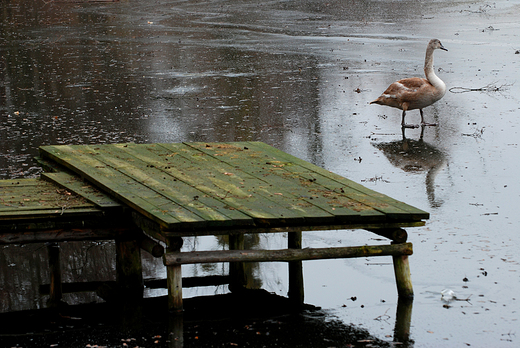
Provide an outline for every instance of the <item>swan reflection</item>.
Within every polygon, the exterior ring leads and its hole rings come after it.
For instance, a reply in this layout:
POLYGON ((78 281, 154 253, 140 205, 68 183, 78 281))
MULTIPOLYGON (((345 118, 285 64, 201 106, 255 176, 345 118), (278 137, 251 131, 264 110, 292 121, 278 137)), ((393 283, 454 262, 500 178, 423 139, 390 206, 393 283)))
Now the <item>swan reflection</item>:
POLYGON ((406 172, 417 173, 426 172, 426 177, 425 181, 428 198, 431 208, 440 207, 444 201, 435 198, 435 186, 434 181, 437 174, 446 162, 446 157, 444 153, 432 145, 424 141, 422 132, 419 140, 415 140, 406 138, 403 129, 403 136, 402 140, 389 142, 373 143, 372 145, 383 152, 392 165, 406 172))

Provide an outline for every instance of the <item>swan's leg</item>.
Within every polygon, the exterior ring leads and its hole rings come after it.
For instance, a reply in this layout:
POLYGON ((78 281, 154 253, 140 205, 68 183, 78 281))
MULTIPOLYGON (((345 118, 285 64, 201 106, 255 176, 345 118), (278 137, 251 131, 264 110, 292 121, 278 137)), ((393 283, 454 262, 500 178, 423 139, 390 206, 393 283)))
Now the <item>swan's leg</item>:
POLYGON ((421 120, 421 126, 437 126, 437 123, 425 123, 424 120, 424 116, 423 111, 422 109, 418 109, 420 110, 421 120))
POLYGON ((414 125, 406 124, 405 121, 406 109, 403 108, 402 119, 402 120, 401 124, 402 128, 418 128, 418 125, 414 125))

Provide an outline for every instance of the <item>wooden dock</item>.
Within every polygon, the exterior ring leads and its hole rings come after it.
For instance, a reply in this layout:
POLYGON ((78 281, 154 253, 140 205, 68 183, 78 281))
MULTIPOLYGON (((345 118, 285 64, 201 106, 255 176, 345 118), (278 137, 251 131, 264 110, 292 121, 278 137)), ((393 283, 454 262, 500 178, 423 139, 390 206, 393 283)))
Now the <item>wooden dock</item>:
MULTIPOLYGON (((182 311, 182 264, 230 262, 230 287, 234 292, 245 286, 244 262, 289 262, 289 298, 297 304, 304 304, 302 261, 331 258, 389 256, 393 258, 397 287, 400 298, 413 297, 408 258, 412 253, 412 244, 408 242, 404 228, 422 226, 429 217, 428 213, 374 191, 345 178, 259 142, 223 143, 128 144, 60 146, 42 146, 39 154, 49 170, 38 179, 0 181, 0 243, 60 242, 69 240, 112 239, 116 240, 118 289, 132 296, 142 296, 143 285, 140 250, 144 249, 157 256, 163 255, 162 244, 168 247, 163 257, 167 272, 170 311, 182 311), (364 229, 385 237, 392 241, 387 245, 302 249, 302 232, 335 230, 353 230, 364 229), (289 232, 287 249, 279 250, 244 250, 244 234, 289 232), (181 252, 183 237, 202 235, 229 235, 229 250, 181 252)), ((52 301, 61 300, 61 283, 57 250, 49 245, 52 278, 50 290, 52 301)))

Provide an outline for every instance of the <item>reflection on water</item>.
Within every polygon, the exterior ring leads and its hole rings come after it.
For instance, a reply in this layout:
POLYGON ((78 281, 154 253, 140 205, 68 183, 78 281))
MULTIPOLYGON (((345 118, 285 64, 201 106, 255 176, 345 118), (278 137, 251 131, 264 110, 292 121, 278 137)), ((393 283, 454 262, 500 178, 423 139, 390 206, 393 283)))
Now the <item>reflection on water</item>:
MULTIPOLYGON (((44 308, 48 307, 48 285, 50 281, 49 258, 46 244, 36 243, 34 244, 1 246, 0 259, 0 313, 4 312, 44 308)), ((103 301, 97 294, 103 282, 112 282, 116 280, 115 261, 115 247, 113 242, 88 242, 71 242, 59 244, 61 265, 62 283, 67 284, 73 283, 77 286, 70 288, 71 292, 65 290, 63 300, 68 304, 99 302, 103 301), (78 289, 77 284, 85 284, 78 289)), ((146 252, 142 252, 143 272, 147 287, 145 293, 145 297, 166 295, 165 283, 153 281, 165 277, 166 273, 161 259, 153 257, 146 252)), ((219 236, 215 237, 187 238, 183 250, 188 251, 214 249, 228 249, 228 236, 219 236)), ((219 264, 198 264, 194 265, 186 265, 184 273, 190 277, 202 277, 210 275, 227 275, 229 270, 227 265, 219 264)), ((258 289, 262 287, 262 280, 258 263, 251 262, 245 264, 245 271, 247 275, 247 285, 249 289, 258 289)), ((244 243, 246 249, 262 248, 260 235, 246 235, 244 243)), ((212 285, 209 289, 187 291, 188 295, 203 295, 228 292, 227 286, 215 289, 212 285)), ((274 275, 268 279, 278 278, 274 275)))
POLYGON ((250 46, 243 46, 239 35, 231 42, 230 31, 197 25, 185 11, 172 12, 168 6, 157 8, 169 17, 155 19, 150 17, 149 8, 125 2, 102 7, 54 2, 14 1, 3 6, 2 17, 2 67, 3 80, 0 107, 0 178, 27 176, 38 172, 29 161, 40 144, 131 142, 152 142, 262 140, 272 144, 282 144, 281 136, 289 129, 306 128, 308 124, 315 124, 316 82, 319 78, 315 59, 292 53, 252 51, 250 46))
MULTIPOLYGON (((61 316, 40 312, 24 313, 25 317, 12 314, 8 316, 0 314, 1 320, 10 319, 2 328, 1 332, 9 331, 11 335, 0 335, 0 342, 3 346, 38 347, 58 346, 75 347, 95 346, 93 347, 160 347, 167 348, 210 347, 232 346, 263 347, 281 346, 286 347, 315 347, 319 348, 348 346, 365 347, 393 347, 392 343, 375 337, 366 330, 355 325, 346 325, 342 322, 333 318, 327 318, 327 313, 319 310, 311 310, 301 313, 292 313, 280 298, 272 298, 267 293, 249 296, 252 302, 245 298, 230 298, 220 295, 187 303, 192 305, 184 315, 169 315, 164 311, 159 310, 165 303, 164 299, 153 299, 140 305, 122 307, 103 304, 76 307, 67 309, 61 316), (32 335, 17 335, 32 329, 32 335), (64 335, 55 334, 56 331, 64 332, 64 335)), ((413 342, 401 341, 394 344, 405 347, 413 347, 413 342)))
POLYGON ((424 141, 423 138, 424 126, 419 140, 407 139, 404 134, 405 130, 403 127, 403 139, 391 142, 373 143, 372 145, 383 152, 392 165, 406 172, 413 173, 419 173, 426 172, 425 181, 425 185, 428 199, 431 207, 436 208, 440 207, 444 202, 436 198, 435 191, 435 178, 440 169, 446 164, 446 158, 445 154, 434 146, 424 141))
MULTIPOLYGON (((47 248, 44 244, 38 244, 14 245, 2 246, 0 254, 0 274, 2 275, 1 290, 0 312, 23 310, 47 307, 46 302, 49 296, 41 294, 40 285, 49 284, 49 266, 47 248)), ((71 242, 60 244, 61 258, 62 281, 66 283, 96 281, 115 281, 115 249, 113 243, 104 242, 100 243, 94 242, 71 242)), ((92 292, 72 293, 64 294, 64 301, 71 304, 98 301, 102 300, 92 292)))

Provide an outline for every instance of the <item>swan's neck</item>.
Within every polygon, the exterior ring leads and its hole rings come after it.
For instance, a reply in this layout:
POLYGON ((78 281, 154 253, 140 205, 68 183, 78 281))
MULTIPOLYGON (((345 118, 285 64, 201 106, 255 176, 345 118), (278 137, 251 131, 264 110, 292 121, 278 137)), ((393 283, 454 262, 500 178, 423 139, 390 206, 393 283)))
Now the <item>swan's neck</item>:
POLYGON ((446 91, 446 86, 444 82, 435 74, 433 66, 434 61, 433 56, 434 49, 428 46, 426 53, 424 69, 425 74, 428 81, 440 92, 443 97, 446 91))

